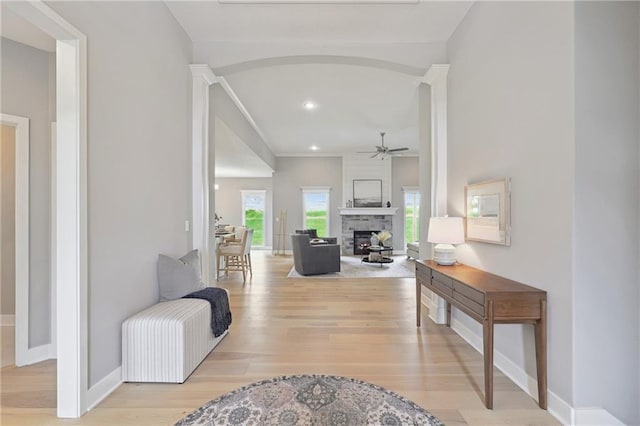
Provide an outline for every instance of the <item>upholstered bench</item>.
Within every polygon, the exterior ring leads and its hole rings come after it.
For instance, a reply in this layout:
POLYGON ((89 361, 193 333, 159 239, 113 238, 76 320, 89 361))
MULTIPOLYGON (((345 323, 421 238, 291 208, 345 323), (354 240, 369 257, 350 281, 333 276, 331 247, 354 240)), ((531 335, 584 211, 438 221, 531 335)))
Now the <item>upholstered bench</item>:
POLYGON ((419 242, 413 242, 411 243, 407 243, 407 249, 406 254, 407 252, 407 257, 410 258, 419 259, 419 242))
POLYGON ((227 334, 228 330, 218 337, 214 337, 211 327, 211 306, 208 301, 200 299, 177 299, 158 303, 128 318, 122 325, 122 380, 128 382, 150 382, 183 383, 208 354, 227 334))

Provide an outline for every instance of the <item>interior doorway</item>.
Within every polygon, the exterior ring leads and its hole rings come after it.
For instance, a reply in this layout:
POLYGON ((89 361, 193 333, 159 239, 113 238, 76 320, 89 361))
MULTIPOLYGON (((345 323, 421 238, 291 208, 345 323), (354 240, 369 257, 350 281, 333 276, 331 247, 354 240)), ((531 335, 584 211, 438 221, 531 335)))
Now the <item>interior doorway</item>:
POLYGON ((0 261, 0 307, 1 323, 0 335, 2 343, 1 350, 0 367, 15 365, 15 236, 15 135, 15 127, 7 124, 0 124, 0 261))

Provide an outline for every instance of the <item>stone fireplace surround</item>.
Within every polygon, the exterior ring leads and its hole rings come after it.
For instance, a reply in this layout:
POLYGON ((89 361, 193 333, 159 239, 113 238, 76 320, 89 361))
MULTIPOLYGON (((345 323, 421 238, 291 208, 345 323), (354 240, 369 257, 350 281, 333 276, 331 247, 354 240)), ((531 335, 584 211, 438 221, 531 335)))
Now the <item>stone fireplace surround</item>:
POLYGON ((342 220, 341 249, 343 254, 354 254, 354 231, 361 231, 378 232, 384 230, 392 231, 392 215, 374 215, 368 214, 366 215, 345 215, 341 216, 342 220))

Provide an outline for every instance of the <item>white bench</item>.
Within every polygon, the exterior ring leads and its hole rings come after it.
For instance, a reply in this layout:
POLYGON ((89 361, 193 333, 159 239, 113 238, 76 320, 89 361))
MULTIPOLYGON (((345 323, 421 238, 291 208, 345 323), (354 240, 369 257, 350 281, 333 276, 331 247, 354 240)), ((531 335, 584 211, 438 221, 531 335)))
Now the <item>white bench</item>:
POLYGON ((216 338, 213 335, 210 324, 211 318, 210 302, 199 299, 178 299, 170 301, 158 303, 128 318, 122 325, 122 379, 126 382, 148 382, 183 383, 208 354, 226 335, 228 331, 216 338))

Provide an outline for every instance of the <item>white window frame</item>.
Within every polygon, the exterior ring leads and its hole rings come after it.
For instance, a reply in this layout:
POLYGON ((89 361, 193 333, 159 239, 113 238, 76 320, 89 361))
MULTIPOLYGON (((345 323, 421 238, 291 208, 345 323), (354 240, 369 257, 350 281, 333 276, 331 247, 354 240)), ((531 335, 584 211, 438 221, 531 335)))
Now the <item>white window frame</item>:
POLYGON ((327 228, 324 233, 324 236, 329 236, 331 227, 330 214, 331 203, 330 199, 330 195, 332 188, 328 186, 307 186, 301 187, 302 197, 302 225, 303 229, 307 229, 306 220, 306 199, 305 195, 311 193, 319 193, 326 194, 327 198, 327 215, 326 226, 327 228))
MULTIPOLYGON (((403 208, 403 229, 402 227, 403 232, 404 248, 406 245, 410 241, 406 241, 406 194, 418 194, 421 198, 420 188, 418 187, 406 186, 408 187, 402 187, 403 195, 403 204, 402 202, 403 208)), ((419 228, 419 216, 416 219, 419 228)), ((420 207, 418 203, 418 208, 420 207)))
POLYGON ((266 243, 266 234, 267 200, 266 195, 267 189, 261 190, 241 190, 241 203, 242 221, 242 225, 246 227, 245 204, 245 197, 253 195, 261 195, 264 203, 263 208, 263 221, 262 225, 263 235, 263 241, 261 246, 252 244, 252 247, 264 247, 266 243))

